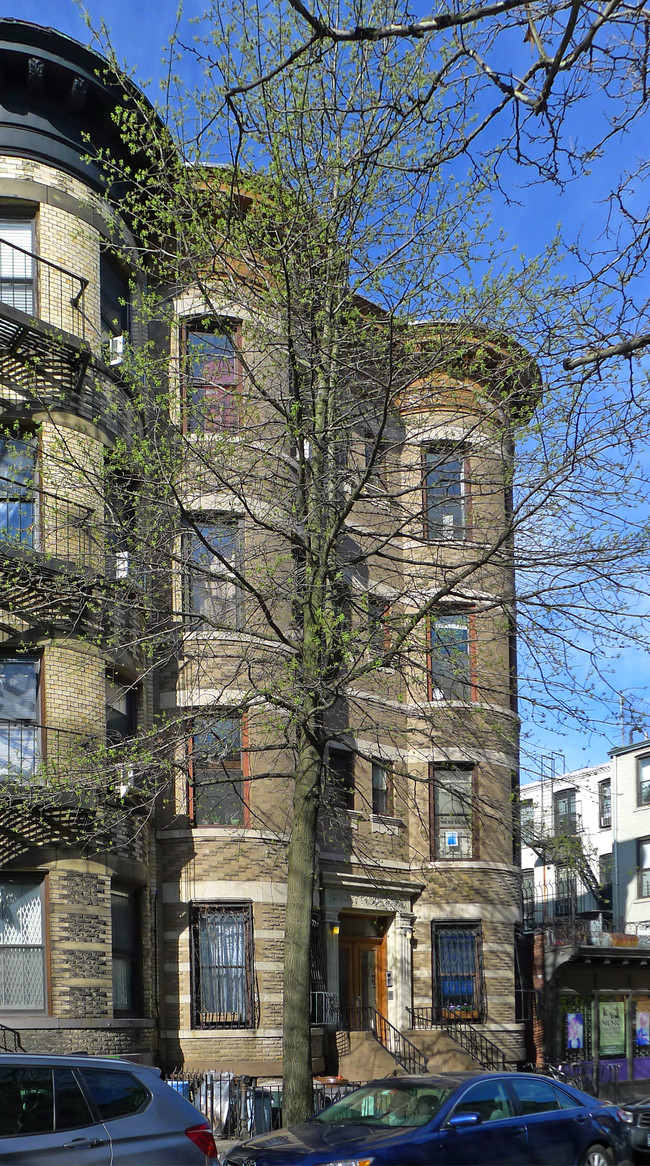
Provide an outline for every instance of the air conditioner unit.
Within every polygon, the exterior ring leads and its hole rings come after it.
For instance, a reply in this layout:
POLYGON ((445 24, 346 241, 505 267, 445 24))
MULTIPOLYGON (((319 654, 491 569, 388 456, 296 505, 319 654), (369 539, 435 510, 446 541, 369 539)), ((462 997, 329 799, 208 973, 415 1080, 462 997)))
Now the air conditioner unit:
POLYGON ((129 554, 128 549, 124 551, 116 551, 114 558, 114 576, 116 580, 129 578, 129 554))
POLYGON ((139 791, 135 775, 135 765, 132 763, 128 763, 119 767, 118 775, 119 785, 119 794, 120 798, 125 798, 139 791))
POLYGON ((123 362, 124 350, 124 335, 120 335, 109 338, 109 365, 114 366, 121 364, 123 362))

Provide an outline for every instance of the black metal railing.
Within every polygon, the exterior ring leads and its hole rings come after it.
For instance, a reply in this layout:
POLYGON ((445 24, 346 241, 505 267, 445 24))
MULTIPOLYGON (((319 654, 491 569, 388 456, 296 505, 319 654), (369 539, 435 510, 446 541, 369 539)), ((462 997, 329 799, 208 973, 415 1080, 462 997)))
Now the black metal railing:
POLYGON ((426 1007, 407 1008, 412 1029, 416 1031, 426 1029, 441 1029, 448 1035, 474 1060, 487 1070, 505 1071, 507 1064, 506 1054, 500 1047, 477 1028, 475 1023, 459 1018, 449 1021, 435 1019, 437 1013, 434 1007, 426 1007))
POLYGON ((338 994, 320 990, 310 992, 310 1023, 314 1025, 338 1025, 340 1016, 340 1003, 338 994))
POLYGON ((56 559, 72 562, 81 567, 97 566, 99 545, 94 509, 68 500, 39 488, 23 486, 19 495, 14 481, 0 476, 0 545, 36 551, 56 559))
MULTIPOLYGON (((164 1074, 164 1081, 194 1104, 210 1123, 216 1136, 231 1139, 241 1139, 282 1128, 282 1086, 280 1082, 260 1085, 249 1077, 238 1077, 231 1073, 207 1069, 189 1071, 180 1067, 164 1074)), ((359 1088, 359 1083, 350 1082, 330 1084, 314 1080, 314 1111, 318 1113, 329 1105, 359 1088)))
POLYGON ((0 719, 0 780, 15 780, 19 783, 27 783, 30 787, 46 781, 49 776, 86 771, 89 748, 96 748, 100 743, 100 739, 91 738, 88 733, 65 730, 23 720, 0 719))
POLYGON ((410 1074, 423 1074, 427 1072, 427 1058, 401 1031, 389 1022, 387 1018, 371 1006, 358 1005, 340 1010, 339 1025, 340 1030, 371 1032, 380 1045, 410 1074))
POLYGON ((25 1052, 22 1042, 20 1032, 4 1024, 0 1024, 0 1047, 5 1053, 25 1052))
POLYGON ((86 333, 86 317, 83 307, 83 299, 89 280, 76 274, 61 266, 15 244, 0 239, 0 302, 45 322, 68 333, 84 338, 86 333))

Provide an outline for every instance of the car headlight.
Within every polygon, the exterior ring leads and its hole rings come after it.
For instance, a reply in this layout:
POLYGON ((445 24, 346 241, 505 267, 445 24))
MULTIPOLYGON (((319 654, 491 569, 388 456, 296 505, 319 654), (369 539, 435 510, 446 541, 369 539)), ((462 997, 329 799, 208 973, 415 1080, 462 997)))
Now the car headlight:
POLYGON ((618 1115, 622 1122, 629 1124, 634 1124, 634 1114, 628 1110, 622 1109, 618 1109, 618 1115))

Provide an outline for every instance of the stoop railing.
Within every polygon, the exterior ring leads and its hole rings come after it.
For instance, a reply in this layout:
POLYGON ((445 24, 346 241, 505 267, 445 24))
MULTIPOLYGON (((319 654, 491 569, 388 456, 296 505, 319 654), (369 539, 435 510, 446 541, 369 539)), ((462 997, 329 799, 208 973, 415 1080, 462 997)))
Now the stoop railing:
POLYGON ((425 1074, 427 1070, 427 1058, 399 1029, 394 1026, 379 1012, 374 1007, 358 1005, 341 1011, 339 1025, 342 1030, 371 1032, 380 1045, 410 1074, 425 1074))
POLYGON ((478 1030, 474 1024, 462 1018, 457 1018, 452 1021, 436 1021, 433 1017, 433 1009, 428 1007, 407 1008, 413 1030, 440 1029, 452 1039, 479 1064, 484 1068, 491 1071, 506 1071, 508 1062, 504 1051, 493 1041, 478 1030))

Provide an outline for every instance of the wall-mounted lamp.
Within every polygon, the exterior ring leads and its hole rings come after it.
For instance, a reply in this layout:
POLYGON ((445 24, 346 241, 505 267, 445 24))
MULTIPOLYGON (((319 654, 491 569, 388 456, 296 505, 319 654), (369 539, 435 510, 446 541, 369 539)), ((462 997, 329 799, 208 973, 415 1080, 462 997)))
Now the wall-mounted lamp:
POLYGON ((410 929, 405 929, 404 934, 406 940, 408 941, 412 941, 413 937, 413 930, 409 928, 410 929))
POLYGON ((337 923, 331 923, 330 927, 332 935, 337 936, 340 932, 340 925, 337 923))

